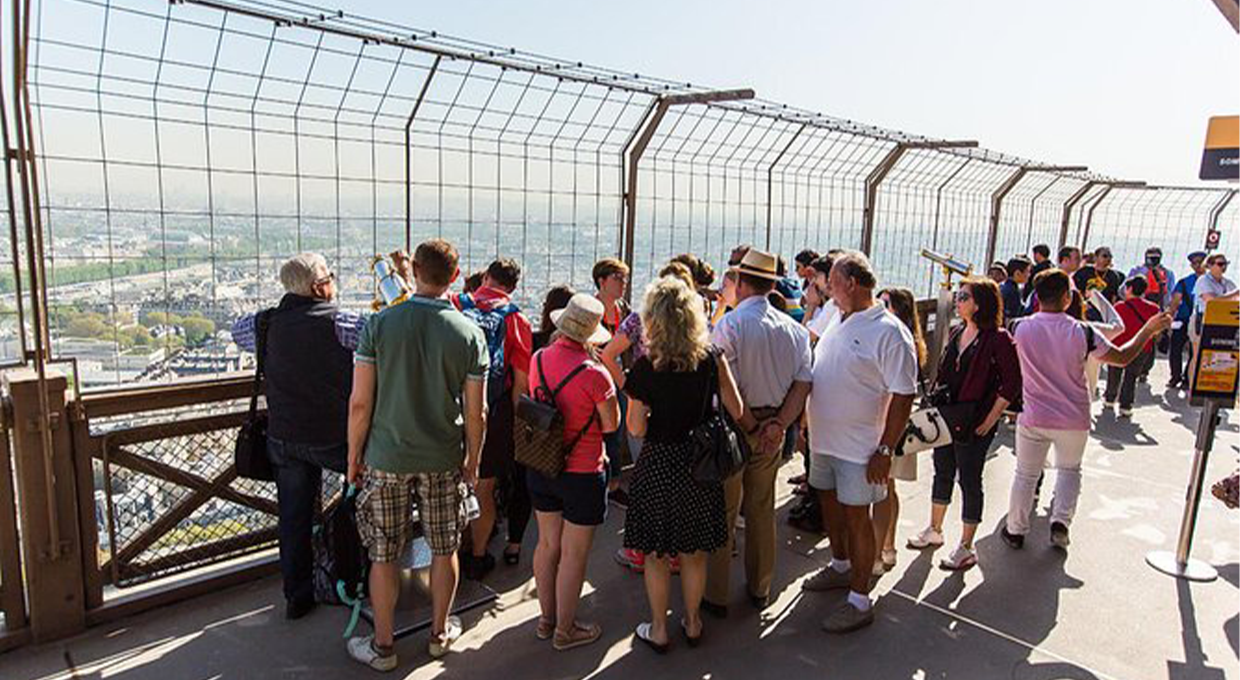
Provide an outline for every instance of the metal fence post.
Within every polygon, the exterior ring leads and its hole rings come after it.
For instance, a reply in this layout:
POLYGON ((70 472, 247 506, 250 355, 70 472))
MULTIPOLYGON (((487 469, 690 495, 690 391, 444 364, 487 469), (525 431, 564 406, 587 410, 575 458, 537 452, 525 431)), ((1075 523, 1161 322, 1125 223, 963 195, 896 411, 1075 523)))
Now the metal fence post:
POLYGON ((986 250, 986 255, 981 265, 988 268, 994 260, 1001 217, 1002 201, 1023 179, 1032 169, 1027 166, 1020 167, 995 190, 991 197, 991 205, 989 231, 986 250))
POLYGON ((1208 227, 1210 231, 1218 231, 1219 225, 1219 221, 1223 217, 1223 213, 1231 203, 1231 199, 1235 199, 1240 189, 1232 189, 1216 204, 1210 208, 1210 214, 1208 227))
POLYGON ((1108 195, 1116 186, 1112 184, 1108 184, 1090 205, 1086 211, 1084 224, 1079 245, 1083 251, 1087 246, 1094 212, 1099 205, 1104 202, 1108 195))
POLYGON ((767 193, 765 250, 771 253, 772 217, 773 187, 773 173, 775 168, 809 124, 802 124, 793 134, 786 144, 767 169, 767 193))
POLYGON ((404 131, 405 171, 405 252, 412 252, 411 236, 412 232, 412 189, 411 128, 414 120, 424 100, 432 80, 437 72, 443 55, 436 55, 407 120, 404 131))
MULTIPOLYGON (((753 89, 741 89, 662 97, 656 99, 654 104, 639 132, 629 140, 621 154, 628 156, 622 205, 623 213, 622 258, 631 271, 634 267, 635 253, 636 207, 639 162, 667 111, 671 106, 751 99, 755 96, 753 89)), ((626 299, 631 299, 631 288, 626 288, 626 299)))
POLYGON ((27 626, 27 617, 23 590, 22 555, 17 524, 16 501, 12 480, 10 437, 11 414, 6 403, 0 415, 0 610, 4 616, 4 625, 0 633, 12 633, 27 626))
POLYGON ((878 190, 881 183, 891 171, 910 147, 903 143, 898 143, 887 155, 883 157, 866 178, 861 243, 861 250, 867 257, 871 256, 875 218, 876 214, 878 190))
POLYGON ((1063 207, 1060 233, 1057 247, 1061 248, 1067 244, 1068 233, 1071 220, 1071 214, 1076 205, 1085 197, 1087 193, 1101 182, 1091 180, 1086 183, 1070 196, 1066 200, 1063 207))
POLYGON ((42 381, 33 369, 17 369, 3 376, 12 402, 12 427, 18 495, 21 505, 20 520, 31 633, 35 643, 75 634, 84 629, 86 623, 82 550, 79 527, 77 473, 72 450, 65 399, 67 378, 50 368, 42 381), (49 453, 42 449, 49 438, 54 449, 49 453), (40 384, 46 385, 47 394, 39 395, 40 384), (51 427, 50 437, 44 437, 43 427, 51 427), (55 508, 55 513, 44 512, 48 506, 55 508), (51 409, 42 414, 43 402, 51 409))
POLYGON ((894 168, 904 154, 911 149, 938 149, 977 148, 978 141, 959 141, 900 142, 885 156, 878 163, 865 180, 861 250, 867 257, 871 256, 879 186, 885 178, 894 168))

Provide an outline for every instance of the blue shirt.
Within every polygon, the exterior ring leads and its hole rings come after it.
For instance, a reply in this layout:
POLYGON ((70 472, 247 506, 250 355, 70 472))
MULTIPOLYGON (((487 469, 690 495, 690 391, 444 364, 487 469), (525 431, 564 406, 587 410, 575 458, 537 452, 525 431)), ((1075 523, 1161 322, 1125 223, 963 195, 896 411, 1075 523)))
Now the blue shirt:
MULTIPOLYGON (((369 315, 363 315, 341 310, 336 313, 335 322, 336 337, 342 347, 351 350, 356 350, 358 346, 358 339, 369 315)), ((250 352, 256 352, 256 314, 252 313, 242 316, 234 322, 231 331, 233 342, 243 349, 250 352)))
POLYGON ((1175 319, 1181 321, 1190 321, 1194 305, 1194 288, 1199 275, 1194 272, 1179 280, 1176 285, 1173 292, 1181 294, 1181 301, 1179 306, 1176 311, 1175 319))

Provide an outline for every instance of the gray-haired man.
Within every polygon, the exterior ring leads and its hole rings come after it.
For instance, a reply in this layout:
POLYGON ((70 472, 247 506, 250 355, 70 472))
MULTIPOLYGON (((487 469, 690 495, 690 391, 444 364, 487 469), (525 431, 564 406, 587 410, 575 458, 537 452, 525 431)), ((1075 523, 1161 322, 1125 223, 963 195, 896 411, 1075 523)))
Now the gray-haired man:
POLYGON ((268 411, 268 452, 275 467, 278 497, 280 561, 288 619, 299 619, 314 607, 311 536, 314 512, 321 490, 322 469, 345 473, 347 460, 347 417, 352 375, 352 350, 363 322, 362 316, 343 312, 336 306, 336 280, 322 255, 302 252, 284 263, 278 274, 286 292, 275 308, 240 318, 232 327, 233 340, 244 349, 257 352, 258 316, 266 318, 267 330, 264 349, 265 387, 268 411))

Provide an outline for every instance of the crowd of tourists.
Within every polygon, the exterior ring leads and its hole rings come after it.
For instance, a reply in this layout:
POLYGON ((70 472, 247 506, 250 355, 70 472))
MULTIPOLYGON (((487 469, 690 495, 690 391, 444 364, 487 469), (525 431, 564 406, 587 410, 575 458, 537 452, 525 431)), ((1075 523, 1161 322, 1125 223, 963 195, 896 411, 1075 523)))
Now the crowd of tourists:
POLYGON ((899 481, 917 478, 917 456, 902 454, 911 413, 933 407, 951 424, 951 442, 934 448, 930 524, 906 540, 909 549, 932 549, 946 543, 945 520, 957 486, 961 501, 959 539, 940 564, 944 569, 964 570, 978 563, 974 543, 984 510, 983 470, 1002 422, 1014 417, 1016 467, 1002 540, 1016 550, 1026 542, 1042 474, 1053 448, 1056 477, 1049 529, 1053 546, 1068 549, 1100 367, 1107 366, 1103 403, 1128 418, 1160 346, 1170 355, 1171 389, 1186 387, 1205 302, 1237 297, 1224 254, 1191 253, 1191 273, 1177 278, 1154 247, 1126 277, 1114 267, 1110 249, 1061 248, 1053 262, 1045 245, 961 281, 955 293, 955 324, 932 370, 914 296, 907 288, 883 287, 865 254, 844 250, 798 252, 791 273, 782 257, 745 245, 735 249, 722 275, 691 253, 671 259, 644 291, 629 291, 631 270, 621 260, 606 258, 592 268, 593 291, 559 285, 546 292, 536 327, 512 299, 522 280, 520 263, 501 257, 475 276, 463 277, 454 245, 435 238, 391 257, 413 292, 405 302, 365 316, 338 308, 335 276, 322 256, 306 252, 291 259, 279 271, 286 293, 274 311, 243 317, 232 327, 236 343, 253 351, 261 341, 270 421, 268 437, 279 497, 280 559, 288 619, 302 618, 314 607, 312 532, 324 469, 344 474, 356 494, 356 531, 368 555, 373 634, 349 639, 348 654, 377 671, 395 669, 394 622, 403 553, 418 531, 432 551, 430 656, 442 657, 462 632, 451 613, 459 578, 485 579, 497 565, 489 547, 503 519, 502 562, 517 567, 531 514, 538 530, 531 564, 541 613, 533 633, 559 651, 598 641, 602 629, 576 613, 594 540, 612 505, 624 511, 620 564, 643 573, 651 617, 634 628, 635 640, 662 654, 678 640, 694 648, 706 633, 702 614, 725 618, 736 602, 762 609, 770 600, 777 556, 776 484, 780 467, 802 452, 806 472, 793 479, 802 498, 789 519, 829 536, 830 562, 802 582, 803 590, 845 594, 825 605, 824 630, 842 634, 873 623, 875 580, 895 565, 899 481), (554 476, 521 464, 514 455, 523 402, 549 404, 562 425, 562 459, 554 476), (703 480, 696 467, 703 433, 721 418, 735 435, 744 462, 725 480, 703 480), (669 621, 671 576, 680 577, 683 605, 675 622, 669 621), (734 597, 732 565, 739 557, 745 598, 734 597))

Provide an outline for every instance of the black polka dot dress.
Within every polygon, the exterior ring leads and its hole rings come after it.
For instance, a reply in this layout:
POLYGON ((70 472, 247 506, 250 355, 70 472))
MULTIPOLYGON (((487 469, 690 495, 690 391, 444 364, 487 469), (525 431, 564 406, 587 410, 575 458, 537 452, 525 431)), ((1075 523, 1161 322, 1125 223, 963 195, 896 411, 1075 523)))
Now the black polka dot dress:
POLYGON ((727 539, 725 505, 722 484, 700 484, 691 474, 693 450, 687 434, 702 421, 706 412, 704 398, 709 388, 709 357, 701 362, 697 370, 689 372, 655 371, 648 358, 642 357, 631 370, 625 388, 626 392, 650 408, 646 439, 629 488, 630 504, 625 518, 624 547, 642 552, 670 556, 699 551, 709 552, 723 546, 727 539))

